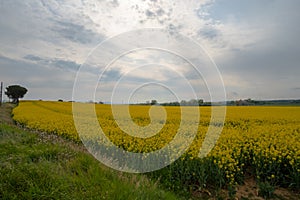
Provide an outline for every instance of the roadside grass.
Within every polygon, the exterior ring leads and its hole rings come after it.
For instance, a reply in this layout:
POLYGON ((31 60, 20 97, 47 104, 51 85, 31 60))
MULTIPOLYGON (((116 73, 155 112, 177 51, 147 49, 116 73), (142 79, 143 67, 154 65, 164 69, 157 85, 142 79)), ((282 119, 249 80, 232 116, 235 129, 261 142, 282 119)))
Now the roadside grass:
POLYGON ((19 129, 20 128, 5 124, 0 122, 0 199, 179 199, 173 193, 160 189, 157 184, 151 181, 143 175, 128 174, 115 171, 108 168, 102 165, 90 155, 80 148, 70 148, 70 145, 43 139, 38 134, 19 129))
POLYGON ((11 115, 12 109, 16 106, 13 104, 9 103, 0 104, 0 123, 13 124, 13 121, 11 115))

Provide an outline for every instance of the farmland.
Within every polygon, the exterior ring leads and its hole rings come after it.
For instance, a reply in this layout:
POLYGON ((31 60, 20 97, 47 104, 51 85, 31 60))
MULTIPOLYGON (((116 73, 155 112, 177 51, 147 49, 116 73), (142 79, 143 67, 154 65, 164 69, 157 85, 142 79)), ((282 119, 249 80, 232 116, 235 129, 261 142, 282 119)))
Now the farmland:
MULTIPOLYGON (((253 177, 260 186, 261 196, 269 196, 268 191, 277 186, 299 190, 300 186, 300 107, 250 106, 241 107, 229 106, 226 110, 226 117, 223 129, 216 144, 206 157, 199 158, 199 151, 209 127, 212 107, 199 107, 200 117, 197 122, 196 137, 192 138, 192 143, 180 158, 170 165, 157 171, 146 173, 152 178, 159 179, 165 187, 174 191, 202 191, 208 187, 221 188, 228 188, 234 194, 234 186, 242 184, 247 177, 253 177)), ((129 152, 144 153, 159 150, 173 140, 179 128, 183 111, 178 107, 163 107, 149 114, 150 106, 129 106, 130 115, 133 122, 140 127, 149 127, 159 131, 150 137, 143 137, 143 133, 138 133, 134 136, 125 133, 119 126, 125 118, 121 117, 117 124, 110 105, 102 105, 86 104, 95 107, 95 114, 101 128, 105 134, 114 145, 129 152), (165 118, 159 115, 161 109, 165 109, 165 118)), ((95 139, 96 135, 95 128, 87 123, 83 123, 82 128, 91 135, 77 135, 81 128, 74 124, 72 108, 72 103, 35 101, 23 101, 13 110, 13 119, 21 125, 38 131, 59 135, 80 143, 82 139, 95 141, 101 144, 102 140, 95 139)), ((82 121, 87 122, 90 116, 82 111, 82 121)), ((116 109, 123 110, 122 106, 116 109)), ((189 132, 185 126, 184 131, 189 132)), ((129 124, 126 120, 123 124, 129 124)), ((191 117, 194 112, 190 111, 191 117)))
POLYGON ((64 199, 69 200, 80 199, 172 199, 176 200, 181 198, 168 191, 163 190, 156 184, 143 175, 127 174, 112 170, 102 165, 87 152, 85 151, 83 146, 53 134, 44 134, 34 131, 25 130, 12 124, 10 119, 11 110, 15 105, 5 103, 0 108, 0 184, 0 199, 64 199))

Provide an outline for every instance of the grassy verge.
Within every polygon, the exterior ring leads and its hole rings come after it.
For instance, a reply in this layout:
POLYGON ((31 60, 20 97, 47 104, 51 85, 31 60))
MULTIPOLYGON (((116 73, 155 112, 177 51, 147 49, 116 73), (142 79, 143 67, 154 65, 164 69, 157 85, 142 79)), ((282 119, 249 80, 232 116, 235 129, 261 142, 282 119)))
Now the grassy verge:
MULTIPOLYGON (((0 199, 179 199, 173 193, 162 190, 157 185, 144 176, 123 173, 111 170, 103 166, 89 154, 84 151, 82 146, 74 144, 57 138, 53 140, 38 134, 22 130, 15 126, 4 123, 3 116, 0 125, 0 199)), ((1 115, 4 113, 1 107, 1 115)), ((5 110, 12 109, 6 107, 5 110)))
POLYGON ((11 114, 12 110, 15 106, 14 104, 6 103, 1 105, 0 106, 0 123, 4 123, 12 125, 14 124, 12 119, 11 114))

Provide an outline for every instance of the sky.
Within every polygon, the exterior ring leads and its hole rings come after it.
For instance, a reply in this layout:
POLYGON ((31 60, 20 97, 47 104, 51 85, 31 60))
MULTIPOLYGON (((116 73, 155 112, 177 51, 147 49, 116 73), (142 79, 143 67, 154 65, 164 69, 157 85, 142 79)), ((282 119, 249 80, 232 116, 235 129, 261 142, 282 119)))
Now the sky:
POLYGON ((26 1, 12 0, 10 1, 0 1, 0 80, 6 86, 16 84, 26 87, 28 91, 24 99, 92 101, 141 103, 153 99, 163 102, 197 98, 207 101, 232 100, 249 98, 258 100, 269 99, 300 99, 300 37, 300 1, 296 0, 188 0, 184 1, 158 0, 134 0, 128 1, 108 0, 30 0, 26 1))

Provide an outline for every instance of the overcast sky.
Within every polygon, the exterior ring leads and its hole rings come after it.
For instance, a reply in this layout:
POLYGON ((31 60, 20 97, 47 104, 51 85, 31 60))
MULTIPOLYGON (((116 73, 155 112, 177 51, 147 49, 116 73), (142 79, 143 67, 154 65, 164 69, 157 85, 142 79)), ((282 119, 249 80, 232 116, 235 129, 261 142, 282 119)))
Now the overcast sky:
MULTIPOLYGON (((300 0, 202 0, 189 1, 141 0, 132 1, 78 0, 32 0, 24 1, 12 0, 10 1, 0 1, 0 81, 4 81, 4 86, 19 84, 29 89, 25 99, 63 100, 72 100, 74 81, 80 78, 80 87, 75 87, 75 100, 89 100, 95 97, 89 93, 94 90, 96 100, 122 102, 142 102, 156 98, 159 102, 195 98, 203 98, 207 101, 211 100, 212 93, 222 93, 221 86, 223 81, 227 100, 248 98, 257 99, 300 99, 300 24, 300 0), (162 30, 160 37, 151 36, 151 30, 162 30), (150 28, 148 36, 144 28, 150 28)), ((214 95, 215 100, 220 100, 223 96, 214 95)))

